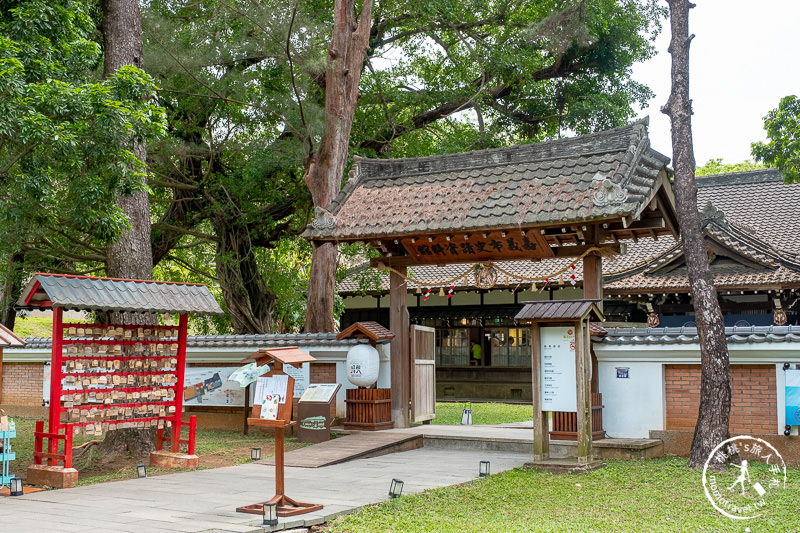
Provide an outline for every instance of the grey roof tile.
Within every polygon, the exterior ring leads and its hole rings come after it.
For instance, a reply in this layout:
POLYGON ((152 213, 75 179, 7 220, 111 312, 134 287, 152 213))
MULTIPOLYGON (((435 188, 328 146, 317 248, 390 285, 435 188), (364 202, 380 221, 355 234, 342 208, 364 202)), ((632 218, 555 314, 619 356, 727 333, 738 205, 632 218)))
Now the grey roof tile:
POLYGON ((637 216, 654 192, 658 181, 658 172, 651 171, 654 164, 662 171, 668 159, 649 148, 646 125, 640 121, 632 125, 600 133, 536 144, 433 157, 393 160, 357 159, 350 180, 331 205, 330 211, 337 221, 334 229, 319 229, 310 224, 303 236, 320 239, 366 239, 426 232, 499 228, 514 225, 534 226, 558 223, 569 220, 603 219, 618 215, 637 216), (628 194, 621 204, 599 205, 592 199, 603 183, 593 178, 597 174, 610 179, 628 194), (642 165, 648 168, 642 172, 637 171, 642 165))
POLYGON ((44 307, 58 307, 68 309, 168 313, 222 314, 222 310, 205 285, 149 281, 126 280, 49 274, 35 274, 27 286, 17 303, 18 307, 39 308, 43 302, 52 302, 44 307))

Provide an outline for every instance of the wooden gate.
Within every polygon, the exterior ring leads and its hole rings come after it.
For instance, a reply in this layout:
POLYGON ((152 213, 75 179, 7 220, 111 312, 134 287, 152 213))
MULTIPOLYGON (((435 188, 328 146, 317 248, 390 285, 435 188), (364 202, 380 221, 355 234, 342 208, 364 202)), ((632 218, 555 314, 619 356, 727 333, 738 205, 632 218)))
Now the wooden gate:
POLYGON ((411 385, 411 419, 413 423, 432 420, 435 416, 436 387, 435 382, 435 328, 413 325, 410 328, 411 385))

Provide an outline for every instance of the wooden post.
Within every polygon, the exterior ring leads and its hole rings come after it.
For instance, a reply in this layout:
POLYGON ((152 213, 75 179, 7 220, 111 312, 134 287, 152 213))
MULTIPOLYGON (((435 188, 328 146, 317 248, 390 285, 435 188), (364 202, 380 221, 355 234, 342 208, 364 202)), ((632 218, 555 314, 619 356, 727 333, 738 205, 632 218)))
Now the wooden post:
MULTIPOLYGON (((60 425, 61 395, 63 328, 63 307, 53 308, 53 316, 51 364, 50 391, 50 398, 48 432, 52 434, 59 433, 60 425)), ((49 438, 48 441, 48 453, 55 455, 58 453, 58 439, 49 438)), ((48 466, 56 466, 57 460, 53 458, 48 458, 48 466)))
POLYGON ((390 270, 390 329, 395 336, 391 341, 391 357, 390 361, 392 400, 392 418, 395 428, 409 428, 410 370, 408 347, 408 318, 405 283, 404 277, 407 271, 406 267, 395 267, 396 272, 390 270))
POLYGON ((276 497, 281 497, 281 501, 285 494, 284 469, 284 425, 277 425, 274 429, 275 463, 275 489, 276 497))
POLYGON ((596 253, 592 253, 583 258, 584 298, 598 300, 598 307, 601 312, 603 311, 602 262, 602 256, 596 253))
POLYGON ((542 388, 541 346, 540 325, 534 322, 531 327, 531 335, 532 357, 531 363, 532 377, 533 432, 534 460, 536 461, 549 459, 549 438, 548 413, 542 410, 542 405, 541 400, 542 388))
POLYGON ((179 327, 177 363, 177 380, 174 403, 175 407, 175 412, 172 430, 171 452, 180 452, 180 446, 184 392, 185 369, 186 363, 186 347, 188 327, 188 314, 184 313, 179 316, 179 327))
POLYGON ((592 459, 592 429, 591 382, 590 335, 588 320, 576 323, 576 348, 575 352, 577 403, 577 453, 578 464, 588 464, 592 459))

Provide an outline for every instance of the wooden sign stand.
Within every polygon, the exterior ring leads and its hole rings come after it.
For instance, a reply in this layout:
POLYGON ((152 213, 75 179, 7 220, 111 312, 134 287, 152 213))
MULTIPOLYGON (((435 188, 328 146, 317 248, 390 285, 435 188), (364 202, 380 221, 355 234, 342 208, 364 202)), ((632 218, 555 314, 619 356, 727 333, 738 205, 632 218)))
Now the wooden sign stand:
MULTIPOLYGON (((289 375, 286 396, 286 401, 278 406, 277 420, 266 420, 260 418, 261 405, 254 404, 251 409, 251 416, 247 420, 248 426, 253 426, 274 428, 275 448, 275 496, 269 500, 236 508, 237 512, 262 515, 264 504, 269 503, 277 503, 277 512, 279 517, 289 517, 321 510, 324 505, 299 502, 285 495, 284 472, 284 446, 285 428, 294 424, 292 420, 292 402, 294 390, 294 379, 289 375)), ((287 364, 298 367, 303 363, 317 360, 296 347, 287 348, 263 349, 242 362, 247 363, 254 361, 260 366, 268 363, 272 368, 265 376, 285 375, 282 365, 287 364)))

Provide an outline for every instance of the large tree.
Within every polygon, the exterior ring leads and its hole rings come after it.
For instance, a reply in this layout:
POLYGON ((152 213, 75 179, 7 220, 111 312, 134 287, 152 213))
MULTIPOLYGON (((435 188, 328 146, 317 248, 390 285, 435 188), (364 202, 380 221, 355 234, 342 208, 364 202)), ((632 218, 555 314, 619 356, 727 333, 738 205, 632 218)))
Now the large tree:
MULTIPOLYGON (((544 139, 561 133, 594 131, 626 123, 634 114, 633 107, 649 98, 650 90, 630 79, 629 65, 649 57, 662 12, 655 0, 557 2, 494 4, 483 1, 423 3, 382 2, 373 9, 368 50, 360 66, 353 66, 337 81, 329 82, 328 70, 344 62, 327 60, 335 13, 350 12, 362 29, 369 25, 357 4, 332 11, 328 2, 305 1, 294 5, 265 0, 255 2, 187 4, 153 1, 144 9, 147 63, 162 88, 159 97, 170 117, 171 140, 149 152, 157 176, 151 182, 157 196, 153 241, 155 261, 175 256, 174 250, 204 241, 216 247, 215 271, 222 272, 229 257, 232 274, 219 277, 238 332, 252 332, 277 323, 263 314, 279 307, 270 291, 278 292, 269 279, 259 288, 269 269, 239 271, 240 258, 259 258, 258 249, 273 250, 280 236, 302 230, 311 202, 301 176, 318 174, 325 144, 338 135, 341 153, 398 157, 457 151, 544 139), (352 83, 355 68, 361 78, 349 142, 327 127, 344 123, 325 109, 333 83, 352 83)), ((328 254, 325 268, 314 270, 322 292, 312 288, 308 300, 325 311, 311 314, 323 324, 311 329, 329 329, 335 254, 328 254)), ((338 190, 345 176, 341 169, 317 185, 330 196, 338 190)), ((317 198, 316 205, 324 207, 327 202, 317 198)))
POLYGON ((716 446, 728 438, 731 397, 729 357, 722 313, 711 273, 698 211, 691 123, 692 107, 689 97, 689 47, 693 36, 688 33, 689 10, 694 5, 685 0, 668 0, 672 35, 669 51, 672 57, 672 89, 666 105, 661 110, 671 118, 675 193, 677 212, 689 278, 701 353, 701 382, 699 410, 690 455, 690 467, 701 468, 716 446))
MULTIPOLYGON (((107 248, 106 274, 111 277, 147 280, 152 279, 153 259, 151 249, 150 207, 145 172, 140 172, 141 185, 125 194, 118 195, 118 205, 130 224, 107 248)), ((138 0, 102 0, 102 29, 104 50, 103 75, 106 79, 116 74, 119 69, 128 66, 143 67, 143 54, 142 31, 138 0)), ((129 140, 133 153, 143 165, 146 161, 146 147, 144 138, 133 138, 129 140)))
POLYGON ((158 135, 164 131, 164 113, 147 102, 153 88, 152 80, 138 68, 126 67, 99 83, 91 74, 102 58, 100 48, 91 38, 95 27, 85 3, 77 1, 0 0, 0 128, 0 245, 4 324, 13 326, 14 305, 24 274, 33 270, 92 273, 104 267, 106 245, 128 224, 116 206, 116 197, 140 188, 141 163, 132 150, 129 139, 158 135))
POLYGON ((771 110, 763 119, 769 142, 757 142, 752 144, 752 153, 756 160, 781 169, 786 183, 800 183, 800 100, 797 96, 791 95, 781 99, 778 108, 771 110))

